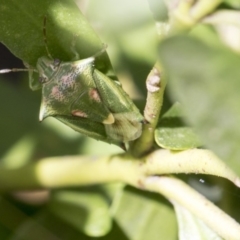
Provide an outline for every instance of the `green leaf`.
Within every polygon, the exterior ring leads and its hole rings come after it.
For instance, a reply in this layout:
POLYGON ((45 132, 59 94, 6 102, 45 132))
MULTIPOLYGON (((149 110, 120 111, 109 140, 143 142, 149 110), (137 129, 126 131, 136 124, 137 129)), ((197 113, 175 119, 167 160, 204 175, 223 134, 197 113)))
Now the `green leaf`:
POLYGON ((114 200, 113 211, 113 215, 115 220, 123 230, 130 240, 147 240, 145 239, 157 240, 162 239, 175 240, 177 232, 175 216, 173 210, 169 205, 167 201, 157 194, 155 194, 138 190, 131 187, 126 187, 123 192, 118 194, 114 200))
MULTIPOLYGON (((101 50, 103 46, 101 41, 85 18, 80 11, 76 4, 71 0, 56 0, 58 1, 44 0, 39 1, 35 0, 31 1, 25 0, 20 1, 16 0, 11 0, 7 1, 1 1, 0 16, 0 41, 10 49, 14 54, 25 62, 35 68, 38 58, 47 55, 45 47, 43 29, 44 15, 47 19, 46 28, 47 45, 52 56, 55 58, 65 61, 73 60, 74 54, 71 48, 74 44, 74 48, 79 54, 81 59, 86 58, 95 54, 101 50)), ((99 60, 95 66, 105 73, 113 71, 111 65, 106 53, 105 53, 99 57, 99 60)))
MULTIPOLYGON (((54 215, 49 212, 45 210, 42 210, 21 222, 16 227, 12 232, 11 237, 7 238, 3 238, 1 239, 22 240, 59 240, 59 239, 64 240, 69 240, 67 239, 76 240, 89 240, 90 238, 78 231, 72 228, 63 221, 62 221, 54 215)), ((13 212, 8 211, 12 214, 13 212)))
POLYGON ((77 229, 84 232, 86 235, 97 237, 105 235, 110 231, 111 227, 111 219, 108 202, 103 195, 98 191, 86 191, 63 190, 59 191, 55 191, 52 195, 51 200, 49 206, 50 210, 56 215, 73 226, 77 229))
POLYGON ((177 215, 179 231, 178 236, 179 234, 179 240, 193 240, 191 239, 198 240, 213 240, 211 239, 217 240, 221 240, 222 238, 220 237, 214 232, 202 221, 196 217, 187 210, 181 206, 175 203, 174 202, 174 207, 177 215))
POLYGON ((184 124, 183 119, 182 120, 183 115, 181 107, 179 103, 175 103, 163 116, 159 123, 158 127, 155 131, 155 140, 156 142, 160 147, 172 150, 183 150, 197 147, 201 145, 200 141, 197 135, 193 132, 192 128, 189 127, 184 124))
POLYGON ((239 79, 240 75, 240 59, 239 55, 222 46, 221 48, 215 48, 189 36, 177 36, 168 39, 161 44, 160 51, 160 56, 164 67, 170 79, 169 84, 169 91, 171 98, 175 101, 181 101, 186 119, 196 130, 207 147, 215 151, 223 160, 227 160, 232 167, 240 173, 240 164, 239 160, 240 156, 239 146, 240 136, 240 130, 239 126, 240 118, 240 96, 239 91, 240 87, 240 83, 239 79))

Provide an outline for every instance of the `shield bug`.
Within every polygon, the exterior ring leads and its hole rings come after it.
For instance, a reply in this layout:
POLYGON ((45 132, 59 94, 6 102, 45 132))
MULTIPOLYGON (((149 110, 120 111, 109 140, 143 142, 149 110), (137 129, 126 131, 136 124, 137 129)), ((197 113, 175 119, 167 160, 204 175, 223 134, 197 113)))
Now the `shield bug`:
MULTIPOLYGON (((90 137, 110 143, 113 143, 120 146, 126 142, 133 141, 141 135, 143 118, 138 109, 126 93, 122 88, 119 82, 111 79, 96 68, 94 64, 96 58, 105 51, 105 48, 101 51, 93 56, 83 59, 65 62, 53 58, 48 50, 46 34, 46 17, 44 17, 43 32, 44 40, 47 56, 40 57, 37 62, 36 69, 8 69, 0 70, 0 73, 5 73, 13 71, 34 71, 39 73, 39 82, 42 86, 42 98, 39 119, 41 121, 48 117, 52 116, 77 131, 90 137)), ((34 80, 30 77, 30 86, 33 85, 34 80)))

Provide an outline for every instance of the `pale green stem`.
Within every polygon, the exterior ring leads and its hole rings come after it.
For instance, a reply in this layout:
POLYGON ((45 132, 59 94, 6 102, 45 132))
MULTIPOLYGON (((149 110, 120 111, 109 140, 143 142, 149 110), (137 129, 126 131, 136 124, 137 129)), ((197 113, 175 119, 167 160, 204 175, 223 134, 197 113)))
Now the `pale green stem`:
POLYGON ((141 187, 141 182, 146 176, 179 173, 194 173, 209 174, 223 177, 228 179, 239 187, 240 183, 238 176, 213 154, 210 151, 197 149, 193 149, 180 152, 172 152, 168 150, 159 150, 152 153, 143 159, 134 159, 126 155, 120 155, 104 157, 91 157, 75 156, 46 158, 36 163, 32 163, 22 167, 12 169, 0 167, 0 191, 6 191, 26 189, 49 188, 55 188, 95 184, 118 181, 123 182, 141 187))
POLYGON ((166 85, 166 79, 162 71, 161 65, 158 61, 149 74, 146 81, 146 86, 148 91, 147 96, 146 105, 144 111, 144 117, 146 122, 143 126, 142 136, 136 140, 131 146, 129 151, 133 156, 138 157, 150 151, 154 143, 154 132, 158 122, 163 102, 163 98, 164 92, 166 85))
POLYGON ((180 180, 170 177, 164 177, 152 176, 146 178, 142 180, 142 187, 150 191, 156 192, 161 194, 168 198, 173 204, 179 204, 183 207, 188 210, 200 219, 204 221, 208 226, 220 236, 225 239, 238 240, 240 235, 240 225, 232 218, 221 210, 208 200, 186 184, 180 180))
MULTIPOLYGON (((166 84, 166 79, 163 75, 162 67, 159 62, 157 62, 148 76, 146 83, 148 92, 146 104, 144 112, 144 116, 147 123, 143 125, 143 131, 141 137, 135 141, 130 145, 129 153, 136 157, 142 156, 151 150, 153 146, 154 142, 154 132, 157 125, 163 101, 163 96, 166 84)), ((183 31, 188 30, 194 25, 202 18, 212 12, 223 0, 214 0, 210 1, 204 0, 198 0, 195 4, 195 1, 191 0, 181 0, 178 4, 176 8, 169 8, 170 21, 167 25, 167 29, 169 28, 169 34, 177 33, 183 31)), ((161 37, 161 40, 168 35, 168 31, 162 26, 166 26, 164 22, 163 25, 161 23, 161 30, 158 28, 159 33, 161 37)))
POLYGON ((125 155, 120 155, 104 157, 92 157, 76 156, 48 158, 42 160, 38 162, 14 169, 1 167, 0 170, 0 190, 3 191, 44 188, 55 188, 96 184, 118 181, 123 182, 144 190, 157 192, 162 194, 173 202, 176 202, 184 207, 201 219, 211 228, 226 239, 238 239, 234 236, 239 236, 240 227, 237 223, 207 200, 184 183, 177 179, 166 177, 158 177, 155 175, 160 175, 174 173, 196 173, 211 174, 224 177, 232 181, 238 186, 240 181, 236 174, 232 171, 212 153, 206 150, 193 149, 180 152, 172 152, 168 150, 159 150, 150 154, 144 159, 138 161, 125 155))
POLYGON ((215 10, 219 4, 223 2, 223 0, 210 0, 212 1, 206 0, 199 0, 193 7, 190 11, 190 14, 192 18, 196 21, 202 20, 201 19, 209 14, 215 10))
POLYGON ((167 150, 158 150, 148 155, 146 163, 146 168, 148 172, 148 175, 158 174, 159 171, 161 174, 176 173, 183 173, 208 174, 222 177, 228 179, 233 182, 236 186, 240 187, 240 180, 236 173, 230 168, 214 154, 210 150, 196 149, 189 149, 191 150, 180 151, 176 152, 167 150))
POLYGON ((180 0, 176 8, 173 8, 169 9, 169 17, 170 15, 169 24, 169 33, 172 34, 178 33, 183 31, 187 30, 192 27, 194 23, 190 16, 189 15, 190 10, 194 2, 195 1, 189 0, 180 0))
POLYGON ((188 0, 181 0, 177 6, 176 8, 170 9, 169 8, 170 21, 169 19, 170 28, 169 30, 170 34, 174 34, 189 30, 203 18, 215 10, 217 7, 222 1, 223 0, 198 0, 195 4, 194 2, 196 1, 188 0))
POLYGON ((73 156, 67 157, 55 157, 43 159, 36 163, 32 163, 22 167, 14 169, 1 167, 0 170, 0 191, 7 191, 25 189, 50 188, 57 188, 73 186, 77 186, 95 184, 99 184, 107 182, 122 181, 129 182, 128 178, 134 179, 135 175, 137 175, 136 168, 136 161, 127 160, 125 161, 122 156, 95 157, 73 156))

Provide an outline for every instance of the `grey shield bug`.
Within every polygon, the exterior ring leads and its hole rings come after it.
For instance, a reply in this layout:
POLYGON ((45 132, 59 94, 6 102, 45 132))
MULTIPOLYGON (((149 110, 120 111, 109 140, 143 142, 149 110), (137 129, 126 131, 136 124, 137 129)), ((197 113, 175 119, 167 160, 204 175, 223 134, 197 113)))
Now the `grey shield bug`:
MULTIPOLYGON (((77 131, 90 137, 110 143, 122 146, 123 143, 135 140, 141 135, 143 117, 132 101, 122 88, 119 82, 113 80, 95 68, 94 63, 96 57, 106 50, 105 48, 94 56, 84 59, 67 62, 63 62, 57 59, 53 59, 47 47, 46 30, 46 18, 45 16, 43 31, 44 39, 47 55, 38 59, 35 71, 39 73, 39 80, 42 86, 42 97, 39 120, 41 121, 50 116, 54 117, 68 126, 77 131)), ((0 73, 5 73, 13 71, 33 71, 26 69, 3 69, 0 73)), ((33 81, 30 77, 30 82, 33 81)))

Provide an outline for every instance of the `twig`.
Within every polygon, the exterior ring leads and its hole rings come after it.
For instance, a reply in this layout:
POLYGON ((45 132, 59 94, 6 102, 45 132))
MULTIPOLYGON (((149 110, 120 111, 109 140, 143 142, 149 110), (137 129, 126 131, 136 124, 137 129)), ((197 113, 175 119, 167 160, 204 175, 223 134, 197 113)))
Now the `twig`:
POLYGON ((130 151, 132 155, 136 157, 141 156, 146 153, 150 151, 153 145, 154 141, 154 132, 158 122, 163 102, 163 97, 166 84, 166 79, 164 76, 159 62, 157 62, 149 74, 146 81, 147 92, 148 90, 146 104, 144 111, 145 124, 143 126, 143 131, 141 137, 134 142, 131 146, 129 151, 130 151))
POLYGON ((170 177, 163 177, 154 176, 146 178, 142 182, 142 187, 150 191, 156 192, 162 194, 168 198, 174 205, 179 204, 183 207, 188 210, 200 219, 204 221, 208 226, 218 234, 225 239, 238 240, 240 235, 240 225, 232 218, 221 210, 208 200, 186 184, 181 180, 170 177))
POLYGON ((199 22, 203 18, 215 10, 222 1, 223 0, 211 0, 213 1, 205 0, 200 0, 196 1, 190 0, 181 0, 178 4, 173 6, 169 4, 169 6, 168 4, 170 20, 169 18, 169 34, 175 34, 180 33, 186 31, 188 31, 199 22))
POLYGON ((119 155, 103 157, 89 157, 79 156, 59 157, 45 158, 36 163, 31 163, 19 168, 12 168, 0 167, 0 191, 6 191, 26 189, 49 188, 59 188, 63 187, 87 185, 118 181, 134 185, 139 184, 141 187, 141 180, 148 176, 178 173, 194 173, 209 174, 223 177, 230 180, 240 188, 240 181, 237 175, 212 153, 207 150, 193 149, 180 152, 173 152, 161 149, 150 154, 139 161, 126 155, 119 155))
POLYGON ((32 163, 22 167, 12 169, 0 167, 0 190, 3 191, 44 188, 55 188, 96 184, 118 181, 132 185, 143 190, 152 191, 162 194, 174 204, 179 204, 204 221, 211 228, 226 239, 237 239, 240 235, 240 226, 229 216, 223 212, 206 199, 180 180, 164 176, 159 177, 158 175, 177 173, 194 173, 211 174, 224 177, 230 180, 239 187, 240 183, 238 176, 212 153, 206 150, 194 149, 175 153, 168 150, 161 149, 150 154, 140 161, 137 161, 126 154, 106 157, 84 157, 76 156, 48 158, 42 160, 36 163, 32 163))

